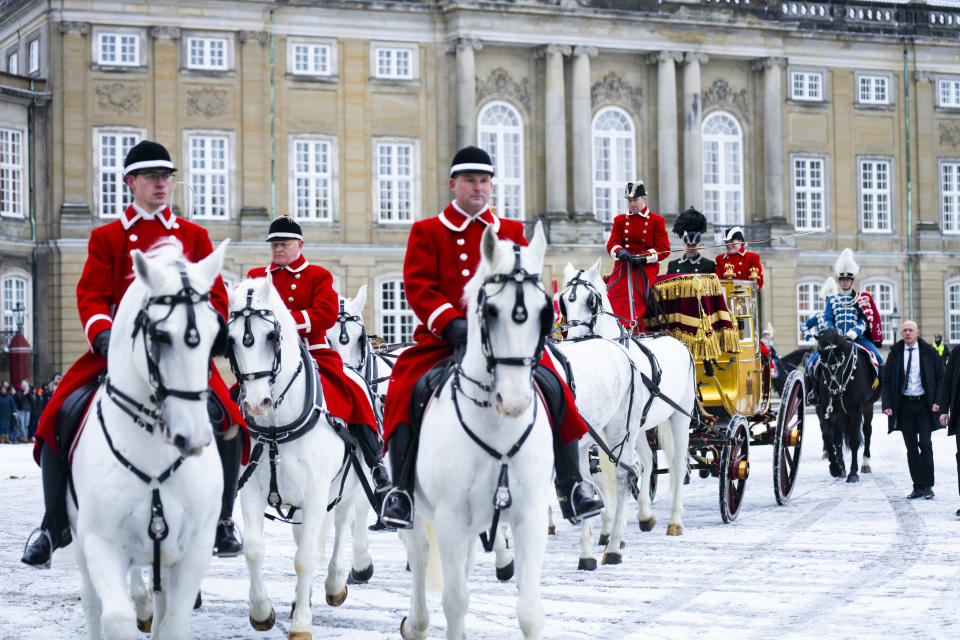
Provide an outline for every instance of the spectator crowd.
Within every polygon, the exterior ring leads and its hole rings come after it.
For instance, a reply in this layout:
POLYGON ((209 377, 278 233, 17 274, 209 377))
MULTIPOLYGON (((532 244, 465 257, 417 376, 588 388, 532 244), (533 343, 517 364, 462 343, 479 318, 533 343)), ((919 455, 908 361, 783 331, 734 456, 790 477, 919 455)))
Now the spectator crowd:
POLYGON ((11 444, 32 442, 37 428, 39 417, 60 381, 61 376, 57 374, 51 380, 41 387, 33 387, 27 380, 23 380, 17 385, 5 380, 0 383, 0 444, 11 444))

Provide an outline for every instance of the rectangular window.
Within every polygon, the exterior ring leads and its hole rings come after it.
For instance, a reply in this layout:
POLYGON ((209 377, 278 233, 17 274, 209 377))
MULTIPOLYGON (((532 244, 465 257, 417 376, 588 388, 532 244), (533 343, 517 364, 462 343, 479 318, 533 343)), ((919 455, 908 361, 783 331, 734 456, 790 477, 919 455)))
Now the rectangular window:
POLYGON ((99 63, 103 65, 126 66, 139 66, 139 37, 134 34, 100 33, 98 39, 99 63))
POLYGON ((197 218, 205 218, 222 219, 228 216, 228 184, 229 170, 227 160, 227 152, 229 141, 227 136, 207 135, 192 135, 187 138, 188 167, 190 178, 190 184, 193 194, 193 210, 197 218))
POLYGON ((413 50, 406 48, 393 48, 379 47, 373 49, 374 61, 374 77, 393 79, 413 79, 413 50))
POLYGON ((28 73, 32 74, 40 72, 40 46, 39 39, 33 39, 28 45, 28 73))
POLYGON ((881 317, 881 323, 884 345, 892 345, 896 339, 891 319, 890 317, 896 309, 893 285, 881 282, 864 284, 863 290, 871 295, 876 305, 881 317))
POLYGON ((14 75, 19 75, 19 54, 15 52, 9 55, 7 59, 7 73, 14 75))
POLYGON ((325 76, 331 74, 331 58, 332 46, 327 44, 317 44, 295 43, 292 46, 292 54, 293 60, 292 73, 297 74, 325 76))
POLYGON ((100 131, 95 134, 95 143, 98 154, 97 169, 98 173, 97 184, 99 189, 98 200, 98 212, 100 217, 109 218, 119 217, 132 200, 131 194, 124 184, 123 175, 123 161, 130 149, 142 139, 141 133, 100 131))
POLYGON ((891 232, 891 193, 890 160, 861 160, 859 164, 860 212, 861 228, 863 232, 886 233, 891 232))
POLYGON ((16 276, 4 277, 2 284, 2 320, 2 329, 6 334, 3 345, 4 351, 8 346, 7 341, 18 328, 17 319, 18 311, 24 313, 24 325, 23 329, 28 338, 30 330, 29 315, 27 300, 27 279, 16 276))
POLYGON ((797 285, 797 309, 799 333, 798 334, 798 344, 812 344, 812 341, 806 341, 802 338, 806 332, 804 324, 807 320, 816 314, 822 312, 825 306, 825 299, 821 293, 822 287, 821 282, 802 282, 797 285))
POLYGON ((947 307, 948 313, 948 332, 947 339, 949 343, 954 344, 960 343, 960 284, 951 284, 948 288, 948 303, 947 307))
POLYGON ((862 104, 879 105, 884 105, 889 104, 889 92, 888 88, 889 80, 888 76, 880 75, 858 75, 858 103, 862 104))
POLYGON ((938 79, 938 96, 939 106, 946 107, 960 108, 960 79, 938 79))
POLYGON ((24 185, 23 181, 24 169, 24 159, 23 136, 22 131, 0 128, 0 216, 24 217, 24 185))
POLYGON ((400 142, 388 143, 382 142, 376 144, 375 156, 376 166, 376 176, 375 180, 376 190, 375 204, 377 208, 377 218, 379 222, 386 223, 407 222, 412 221, 415 188, 414 171, 414 144, 400 142))
POLYGON ((791 98, 795 100, 812 101, 823 101, 823 73, 818 71, 792 71, 790 84, 791 88, 791 98))
POLYGON ((795 226, 797 230, 823 230, 825 226, 824 204, 825 198, 824 163, 823 158, 804 158, 798 157, 793 159, 793 193, 795 226))
POLYGON ((228 43, 226 38, 193 37, 189 37, 186 44, 187 58, 187 68, 205 70, 226 70, 228 66, 227 49, 228 43))
POLYGON ((960 233, 960 162, 942 162, 940 174, 941 213, 942 229, 944 233, 960 233))
POLYGON ((332 192, 333 185, 332 175, 334 160, 332 156, 332 143, 328 140, 293 140, 293 203, 296 217, 327 221, 332 220, 333 203, 332 192))
POLYGON ((406 300, 403 281, 398 279, 381 282, 380 292, 381 302, 380 306, 381 326, 381 335, 388 344, 405 343, 412 342, 414 330, 417 323, 417 318, 406 300))

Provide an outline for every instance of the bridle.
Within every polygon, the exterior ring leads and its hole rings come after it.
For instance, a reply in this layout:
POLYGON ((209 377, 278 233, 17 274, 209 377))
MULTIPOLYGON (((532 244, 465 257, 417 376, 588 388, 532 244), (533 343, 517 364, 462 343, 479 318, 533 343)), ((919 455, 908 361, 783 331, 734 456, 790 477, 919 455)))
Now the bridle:
POLYGON ((567 286, 561 291, 559 303, 561 314, 564 318, 564 324, 567 329, 579 326, 586 326, 592 334, 599 317, 602 313, 601 298, 600 294, 594 285, 590 282, 581 278, 585 270, 581 269, 572 279, 568 281, 567 286), (576 320, 571 320, 567 317, 566 298, 569 290, 569 301, 573 304, 577 299, 577 289, 580 285, 587 290, 587 308, 591 315, 588 321, 576 320))
POLYGON ((228 326, 242 319, 244 324, 244 331, 241 342, 244 347, 249 348, 253 346, 256 341, 252 331, 252 319, 258 318, 270 324, 272 328, 266 335, 266 340, 273 345, 273 363, 269 370, 246 372, 241 371, 235 355, 233 346, 235 342, 233 338, 228 336, 227 341, 229 346, 228 357, 231 369, 237 380, 246 381, 251 381, 261 378, 268 378, 269 384, 273 385, 281 369, 281 329, 280 324, 272 310, 268 308, 257 309, 252 306, 253 288, 248 288, 244 307, 236 311, 231 311, 228 326))
POLYGON ((857 366, 858 358, 857 347, 852 344, 849 354, 843 354, 842 345, 832 343, 818 347, 820 354, 820 365, 825 373, 825 379, 822 381, 828 392, 829 401, 825 411, 825 418, 829 419, 833 411, 833 402, 835 397, 839 399, 841 411, 846 411, 843 401, 843 396, 853 378, 857 366), (839 349, 839 358, 834 354, 839 349))
POLYGON ((358 371, 362 371, 364 367, 367 355, 367 348, 368 344, 365 326, 361 317, 349 314, 345 311, 345 304, 342 298, 339 302, 339 313, 337 317, 337 321, 340 331, 338 341, 340 344, 345 346, 350 343, 350 339, 347 329, 347 323, 353 322, 360 326, 361 332, 357 342, 360 355, 360 360, 357 367, 351 367, 358 371))

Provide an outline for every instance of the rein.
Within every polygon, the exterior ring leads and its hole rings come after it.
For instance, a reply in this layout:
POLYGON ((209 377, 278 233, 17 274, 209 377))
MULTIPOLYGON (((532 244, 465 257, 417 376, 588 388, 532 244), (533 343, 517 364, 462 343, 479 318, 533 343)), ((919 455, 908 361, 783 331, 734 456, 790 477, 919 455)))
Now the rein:
MULTIPOLYGON (((246 305, 238 311, 231 312, 228 326, 241 319, 244 323, 244 333, 242 339, 243 346, 250 349, 255 343, 255 338, 252 332, 251 318, 259 318, 271 324, 272 330, 267 334, 266 339, 273 344, 274 359, 270 370, 265 370, 253 372, 241 372, 233 348, 228 349, 228 357, 231 369, 237 379, 251 381, 261 378, 268 378, 271 388, 280 372, 281 364, 280 348, 281 328, 279 322, 271 309, 257 309, 252 306, 253 288, 247 288, 246 305)), ((234 342, 233 338, 228 338, 229 344, 232 348, 234 342)))
POLYGON ((829 399, 825 412, 825 419, 829 420, 834 408, 833 403, 836 396, 839 400, 839 407, 842 412, 847 411, 843 400, 843 396, 853 378, 858 360, 857 347, 851 343, 851 350, 849 354, 841 357, 839 361, 831 359, 828 363, 826 355, 833 355, 833 349, 837 349, 837 345, 830 345, 821 349, 822 353, 819 366, 826 372, 825 378, 822 382, 827 390, 829 399))

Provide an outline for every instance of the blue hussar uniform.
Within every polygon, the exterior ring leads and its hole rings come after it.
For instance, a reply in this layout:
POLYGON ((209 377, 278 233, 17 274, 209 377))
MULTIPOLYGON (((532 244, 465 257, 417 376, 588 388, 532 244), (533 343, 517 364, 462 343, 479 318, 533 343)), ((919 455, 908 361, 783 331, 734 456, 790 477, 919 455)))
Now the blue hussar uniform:
POLYGON ((851 330, 857 334, 855 342, 872 352, 876 357, 878 362, 882 365, 882 359, 878 350, 865 334, 869 329, 866 318, 857 302, 858 294, 852 290, 848 292, 841 292, 827 300, 826 307, 823 314, 823 322, 825 327, 833 327, 840 333, 845 335, 851 330))

